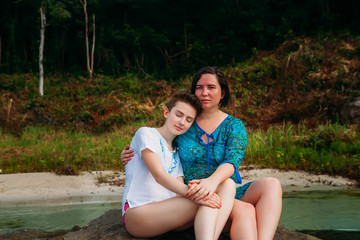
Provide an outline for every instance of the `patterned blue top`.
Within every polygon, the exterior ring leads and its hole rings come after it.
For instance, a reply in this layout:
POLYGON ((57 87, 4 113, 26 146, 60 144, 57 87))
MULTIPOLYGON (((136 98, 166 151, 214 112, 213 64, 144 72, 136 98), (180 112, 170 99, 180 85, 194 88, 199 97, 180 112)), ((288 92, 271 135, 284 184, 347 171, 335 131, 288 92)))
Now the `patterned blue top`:
POLYGON ((213 133, 209 134, 200 128, 196 122, 195 122, 185 134, 179 135, 176 139, 180 157, 182 163, 186 185, 190 180, 197 179, 208 178, 221 164, 230 163, 234 165, 235 172, 231 178, 237 183, 241 183, 242 181, 238 169, 245 155, 247 144, 247 139, 245 127, 241 120, 229 115, 225 119, 213 133), (205 144, 201 138, 205 134, 208 139, 208 144, 205 144))

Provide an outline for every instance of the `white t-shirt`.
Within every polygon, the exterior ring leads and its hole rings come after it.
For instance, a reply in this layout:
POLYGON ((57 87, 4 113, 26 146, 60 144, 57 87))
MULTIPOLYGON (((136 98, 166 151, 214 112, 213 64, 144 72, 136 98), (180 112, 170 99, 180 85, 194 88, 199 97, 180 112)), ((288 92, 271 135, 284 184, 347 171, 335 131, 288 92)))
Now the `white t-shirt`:
POLYGON ((122 209, 124 209, 125 202, 128 202, 130 208, 141 206, 149 203, 162 201, 177 195, 174 192, 170 191, 159 184, 156 181, 141 158, 141 150, 148 149, 156 153, 165 171, 175 178, 183 175, 183 171, 179 157, 178 152, 169 150, 166 140, 161 135, 155 128, 143 127, 138 129, 131 142, 130 148, 134 150, 134 156, 125 167, 125 173, 126 171, 124 193, 122 201, 122 209))

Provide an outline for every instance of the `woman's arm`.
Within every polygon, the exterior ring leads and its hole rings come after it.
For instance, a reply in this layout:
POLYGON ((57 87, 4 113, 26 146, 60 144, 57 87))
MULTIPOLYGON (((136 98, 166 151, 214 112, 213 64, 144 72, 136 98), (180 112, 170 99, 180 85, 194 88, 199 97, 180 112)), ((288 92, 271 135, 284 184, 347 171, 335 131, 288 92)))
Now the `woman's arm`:
POLYGON ((121 162, 124 166, 125 165, 131 160, 134 155, 134 150, 129 148, 131 147, 128 144, 121 153, 121 162))
MULTIPOLYGON (((150 172, 155 179, 157 183, 158 183, 167 189, 181 196, 185 197, 186 191, 187 193, 188 187, 184 183, 173 177, 169 174, 165 172, 157 155, 152 151, 148 149, 144 149, 141 153, 141 157, 144 162, 148 168, 150 172)), ((215 195, 210 197, 206 200, 195 200, 197 203, 209 206, 215 208, 221 208, 221 203, 220 198, 216 194, 212 194, 215 195)))
POLYGON ((186 195, 192 199, 197 199, 205 197, 210 193, 216 189, 219 184, 223 181, 229 177, 233 175, 233 180, 237 183, 241 183, 240 173, 239 175, 238 169, 244 157, 246 149, 247 143, 247 139, 245 126, 240 119, 234 119, 231 123, 231 130, 227 134, 226 138, 227 138, 226 144, 224 146, 224 158, 222 164, 221 162, 216 171, 209 177, 205 179, 199 180, 190 181, 189 184, 190 188, 186 195))

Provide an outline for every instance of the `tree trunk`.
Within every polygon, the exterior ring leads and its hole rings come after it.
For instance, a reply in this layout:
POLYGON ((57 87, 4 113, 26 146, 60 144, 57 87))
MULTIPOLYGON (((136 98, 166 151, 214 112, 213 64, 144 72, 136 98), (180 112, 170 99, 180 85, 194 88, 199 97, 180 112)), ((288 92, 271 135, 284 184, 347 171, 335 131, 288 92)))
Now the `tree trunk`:
POLYGON ((95 14, 93 14, 93 40, 92 47, 91 62, 91 73, 93 73, 94 58, 94 54, 95 40, 95 14))
POLYGON ((93 15, 93 40, 92 49, 91 64, 90 61, 89 45, 88 34, 88 22, 87 5, 87 1, 85 0, 84 1, 80 0, 81 4, 83 5, 85 17, 85 34, 86 50, 87 64, 87 68, 88 74, 90 79, 92 79, 93 69, 94 53, 95 37, 95 15, 93 15))
POLYGON ((39 56, 39 93, 42 98, 43 96, 43 86, 44 79, 43 60, 43 53, 44 45, 45 31, 46 19, 43 7, 40 7, 41 22, 40 37, 39 56))

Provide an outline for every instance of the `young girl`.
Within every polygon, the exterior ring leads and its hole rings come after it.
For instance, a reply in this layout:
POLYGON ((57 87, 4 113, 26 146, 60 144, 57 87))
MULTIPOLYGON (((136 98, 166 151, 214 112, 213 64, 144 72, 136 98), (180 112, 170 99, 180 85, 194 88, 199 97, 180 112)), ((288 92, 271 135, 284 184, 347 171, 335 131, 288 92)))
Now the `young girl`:
POLYGON ((183 172, 178 153, 172 142, 175 137, 186 132, 190 127, 201 110, 201 104, 194 95, 181 91, 175 93, 171 98, 164 113, 166 120, 163 126, 159 128, 142 127, 136 133, 132 140, 130 148, 134 150, 134 159, 125 166, 126 175, 123 199, 123 216, 126 227, 130 234, 137 237, 151 237, 165 233, 172 230, 182 230, 194 225, 196 239, 218 239, 232 209, 235 195, 235 184, 231 179, 227 179, 217 187, 215 191, 208 194, 206 198, 192 200, 185 197, 189 187, 183 183, 183 172))

